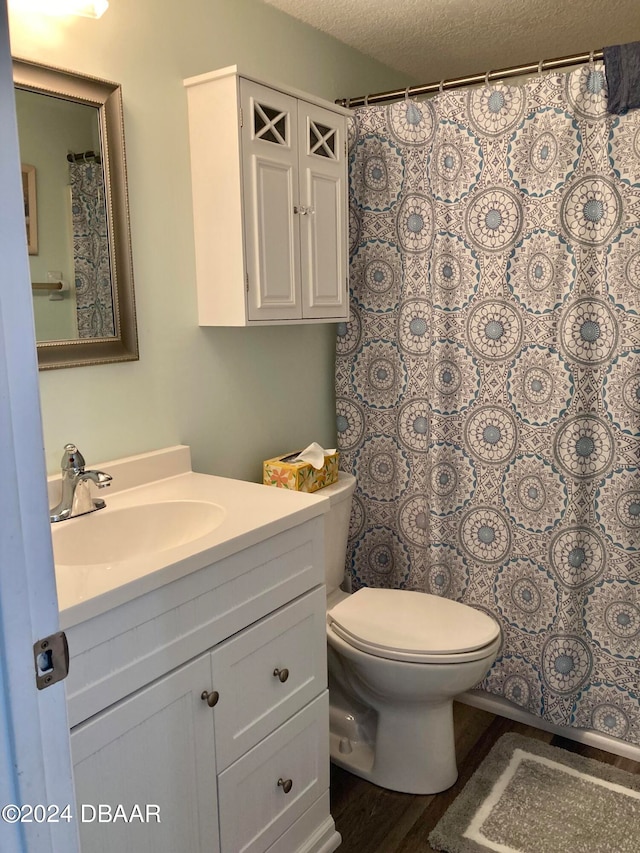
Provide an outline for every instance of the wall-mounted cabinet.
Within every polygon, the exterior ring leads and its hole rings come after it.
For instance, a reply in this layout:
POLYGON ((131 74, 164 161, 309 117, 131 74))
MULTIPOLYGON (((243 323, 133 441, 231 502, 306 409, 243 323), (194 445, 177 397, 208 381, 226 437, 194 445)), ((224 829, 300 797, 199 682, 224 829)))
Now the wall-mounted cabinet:
POLYGON ((348 111, 312 96, 277 86, 269 86, 239 74, 235 66, 185 80, 188 98, 199 325, 240 326, 284 323, 335 322, 348 319, 348 267, 347 158, 346 123, 348 111))

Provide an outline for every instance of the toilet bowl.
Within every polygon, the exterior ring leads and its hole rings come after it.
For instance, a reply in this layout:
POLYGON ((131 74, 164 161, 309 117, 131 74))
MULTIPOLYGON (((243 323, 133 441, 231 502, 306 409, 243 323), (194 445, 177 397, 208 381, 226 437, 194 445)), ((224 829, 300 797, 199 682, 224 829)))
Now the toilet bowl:
POLYGON ((342 473, 338 482, 320 492, 332 501, 325 517, 326 566, 331 758, 334 763, 382 787, 414 794, 434 794, 451 786, 457 779, 452 706, 454 697, 476 685, 486 675, 499 650, 501 639, 499 624, 487 614, 459 602, 416 591, 363 588, 351 594, 342 589, 351 500, 356 478, 342 473))

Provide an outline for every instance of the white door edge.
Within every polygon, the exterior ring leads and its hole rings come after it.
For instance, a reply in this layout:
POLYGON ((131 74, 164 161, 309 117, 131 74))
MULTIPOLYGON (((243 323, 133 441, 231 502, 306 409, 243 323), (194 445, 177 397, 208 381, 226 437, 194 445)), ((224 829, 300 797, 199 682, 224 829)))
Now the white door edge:
POLYGON ((48 516, 45 468, 32 303, 25 230, 6 0, 0 0, 0 256, 2 260, 2 284, 0 288, 0 758, 3 769, 0 779, 0 829, 1 853, 77 853, 79 846, 76 819, 53 822, 55 811, 69 804, 72 815, 75 811, 64 681, 40 692, 36 688, 32 643, 58 629, 58 610, 48 516), (49 820, 22 822, 30 806, 43 806, 49 820))

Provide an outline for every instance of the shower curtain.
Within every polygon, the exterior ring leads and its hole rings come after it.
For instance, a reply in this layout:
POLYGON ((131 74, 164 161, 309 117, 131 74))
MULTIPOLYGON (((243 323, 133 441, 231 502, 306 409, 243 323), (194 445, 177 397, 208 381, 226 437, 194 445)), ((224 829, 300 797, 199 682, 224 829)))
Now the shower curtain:
POLYGON ((81 339, 90 338, 111 337, 115 335, 107 230, 107 224, 102 164, 88 160, 69 164, 70 175, 73 239, 74 274, 76 291, 78 332, 81 339))
POLYGON ((640 745, 640 435, 640 110, 615 118, 606 113, 606 85, 602 64, 589 64, 571 73, 538 76, 521 86, 496 85, 441 93, 429 102, 406 101, 358 109, 350 126, 351 318, 338 327, 336 367, 337 423, 342 468, 357 475, 347 566, 354 588, 373 586, 415 589, 455 599, 491 613, 501 623, 503 648, 481 687, 557 724, 591 728, 640 745))

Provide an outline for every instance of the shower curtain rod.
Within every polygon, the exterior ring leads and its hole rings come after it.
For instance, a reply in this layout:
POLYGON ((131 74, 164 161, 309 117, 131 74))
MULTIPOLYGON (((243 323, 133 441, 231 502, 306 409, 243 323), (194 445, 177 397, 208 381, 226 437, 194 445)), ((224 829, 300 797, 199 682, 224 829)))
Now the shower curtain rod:
POLYGON ((562 68, 603 59, 603 49, 598 49, 590 52, 549 59, 523 65, 508 67, 503 69, 421 85, 408 87, 401 89, 352 98, 345 98, 336 100, 337 104, 348 108, 385 102, 407 97, 434 93, 447 89, 470 86, 490 81, 562 68))
POLYGON ((93 151, 93 150, 77 153, 69 152, 67 155, 67 160, 72 163, 75 162, 86 162, 92 160, 97 163, 101 163, 100 154, 93 151))

